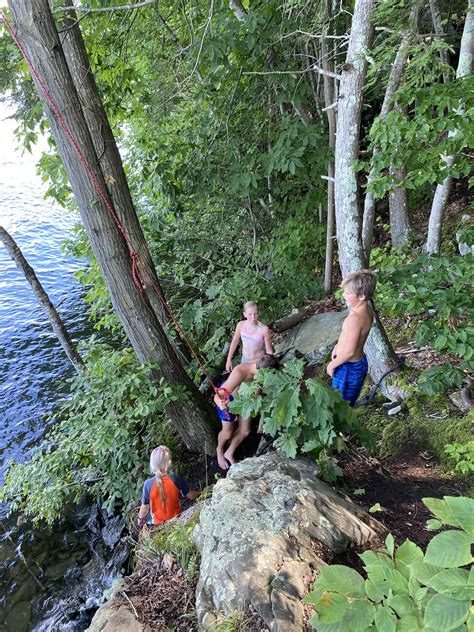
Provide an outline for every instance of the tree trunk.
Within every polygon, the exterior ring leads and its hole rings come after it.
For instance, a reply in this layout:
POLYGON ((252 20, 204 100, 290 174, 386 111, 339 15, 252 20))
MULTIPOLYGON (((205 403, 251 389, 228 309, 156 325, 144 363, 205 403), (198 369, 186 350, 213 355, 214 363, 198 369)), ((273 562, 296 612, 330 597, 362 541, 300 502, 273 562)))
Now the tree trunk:
MULTIPOLYGON (((392 187, 389 193, 389 209, 390 227, 391 243, 393 248, 399 248, 403 246, 408 242, 410 230, 408 208, 407 193, 405 187, 396 183, 403 180, 406 176, 406 167, 404 166, 398 168, 391 165, 389 171, 393 179, 392 187)), ((395 102, 393 109, 400 112, 403 109, 395 102)))
MULTIPOLYGON (((334 256, 334 238, 335 220, 334 197, 334 161, 332 157, 328 165, 327 206, 326 254, 325 259, 324 280, 323 287, 325 294, 330 294, 332 290, 333 262, 334 256)), ((334 151, 336 139, 336 112, 332 106, 335 98, 334 89, 334 80, 328 75, 324 74, 323 79, 325 105, 328 123, 329 148, 334 151)), ((327 39, 323 38, 321 46, 322 48, 322 66, 323 70, 333 72, 334 70, 328 59, 328 48, 327 39)))
MULTIPOLYGON (((430 0, 429 4, 435 33, 439 38, 444 39, 445 35, 442 22, 442 18, 437 1, 438 0, 430 0)), ((449 67, 449 55, 448 50, 443 49, 439 51, 439 52, 442 63, 449 67)), ((446 71, 443 71, 443 77, 444 83, 448 83, 449 77, 446 71)))
MULTIPOLYGON (((425 248, 428 253, 433 254, 438 254, 440 250, 442 225, 443 224, 444 214, 452 184, 452 178, 449 174, 442 183, 437 185, 434 196, 429 219, 427 240, 425 248)), ((462 37, 457 71, 456 76, 457 79, 471 75, 473 71, 474 53, 474 0, 469 0, 465 23, 462 37)), ((447 168, 451 167, 455 160, 455 156, 446 156, 444 159, 447 168)), ((453 136, 458 132, 450 131, 448 135, 453 136)))
MULTIPOLYGON (((335 208, 340 267, 343 277, 366 266, 361 236, 361 221, 358 209, 358 201, 357 178, 354 169, 354 164, 358 157, 359 147, 359 138, 363 88, 367 67, 366 53, 371 43, 373 28, 370 18, 376 0, 358 0, 355 6, 346 61, 340 83, 340 94, 338 102, 338 111, 335 156, 335 208)), ((378 318, 375 318, 373 326, 365 347, 373 380, 377 382, 385 372, 397 365, 397 359, 378 318)))
MULTIPOLYGON (((102 172, 105 176, 107 191, 112 200, 114 208, 141 259, 153 275, 154 280, 158 284, 154 265, 137 216, 126 178, 121 157, 93 76, 77 18, 76 13, 72 10, 64 13, 60 23, 62 34, 62 46, 65 58, 81 104, 83 113, 92 139, 102 172)), ((168 323, 169 317, 151 284, 146 291, 149 299, 163 327, 168 323)), ((74 7, 72 0, 65 0, 63 6, 74 7)))
POLYGON ((132 277, 129 247, 107 207, 113 204, 106 185, 107 174, 103 174, 62 49, 47 0, 8 0, 18 36, 38 75, 35 79, 47 115, 97 261, 111 297, 113 305, 140 361, 157 363, 163 380, 172 387, 184 388, 193 401, 182 398, 169 404, 166 410, 185 444, 194 451, 211 453, 216 443, 211 421, 214 417, 212 407, 201 395, 179 362, 166 336, 146 293, 139 291, 132 277), (96 186, 49 101, 45 98, 38 77, 52 99, 96 179, 96 186))
POLYGON ((406 175, 406 167, 396 168, 391 166, 389 171, 394 180, 391 191, 389 193, 389 209, 390 225, 391 243, 393 248, 399 248, 403 246, 408 242, 409 234, 409 221, 407 195, 406 188, 396 183, 398 181, 403 179, 406 175))
POLYGON ((83 373, 85 369, 85 365, 57 311, 36 275, 33 269, 28 263, 17 244, 8 232, 4 228, 0 226, 0 238, 16 265, 23 273, 26 279, 31 286, 36 297, 39 303, 51 324, 52 328, 72 365, 79 374, 83 373))
MULTIPOLYGON (((402 74, 408 58, 408 48, 416 28, 419 7, 417 2, 412 9, 410 16, 410 30, 404 34, 391 69, 379 117, 380 119, 384 120, 392 107, 392 99, 400 84, 402 74)), ((363 247, 366 260, 368 265, 370 258, 370 254, 373 238, 373 232, 375 217, 375 207, 376 203, 374 195, 368 189, 374 178, 376 171, 373 167, 369 173, 366 185, 366 193, 364 203, 362 234, 363 247)), ((377 151, 374 151, 373 158, 377 156, 377 151)))

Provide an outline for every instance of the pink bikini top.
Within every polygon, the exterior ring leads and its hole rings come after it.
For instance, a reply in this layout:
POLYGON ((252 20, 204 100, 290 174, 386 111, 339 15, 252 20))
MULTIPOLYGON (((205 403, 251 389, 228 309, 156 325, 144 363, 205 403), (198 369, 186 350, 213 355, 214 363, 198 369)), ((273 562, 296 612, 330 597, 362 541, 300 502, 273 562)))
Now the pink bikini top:
POLYGON ((261 357, 265 349, 265 343, 264 334, 265 326, 260 324, 254 329, 249 331, 248 322, 245 322, 241 330, 241 338, 243 347, 242 362, 248 362, 261 357))

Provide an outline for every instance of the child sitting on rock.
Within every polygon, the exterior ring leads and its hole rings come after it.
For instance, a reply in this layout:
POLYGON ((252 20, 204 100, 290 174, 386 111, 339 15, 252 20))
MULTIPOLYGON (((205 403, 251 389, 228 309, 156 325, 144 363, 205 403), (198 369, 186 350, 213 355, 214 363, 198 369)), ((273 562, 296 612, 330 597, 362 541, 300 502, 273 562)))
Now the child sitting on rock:
POLYGON ((265 354, 273 354, 271 335, 269 328, 258 320, 259 315, 257 303, 250 301, 244 304, 243 313, 245 320, 238 322, 229 350, 226 363, 226 369, 229 373, 232 372, 232 358, 241 340, 242 343, 242 357, 241 362, 246 363, 258 361, 265 354))
POLYGON ((339 339, 332 353, 332 358, 327 367, 327 372, 332 378, 332 386, 341 392, 343 398, 353 407, 362 388, 368 369, 368 362, 363 350, 373 322, 373 313, 368 303, 374 292, 376 284, 376 275, 370 270, 364 269, 348 275, 342 282, 340 287, 344 289, 344 298, 350 311, 349 315, 344 321, 339 339))
POLYGON ((151 509, 152 524, 156 525, 164 522, 181 513, 181 497, 192 501, 198 496, 200 492, 189 490, 185 481, 171 471, 172 462, 170 450, 164 446, 154 448, 150 456, 150 471, 155 475, 146 480, 143 486, 142 499, 137 522, 139 527, 143 526, 151 509))

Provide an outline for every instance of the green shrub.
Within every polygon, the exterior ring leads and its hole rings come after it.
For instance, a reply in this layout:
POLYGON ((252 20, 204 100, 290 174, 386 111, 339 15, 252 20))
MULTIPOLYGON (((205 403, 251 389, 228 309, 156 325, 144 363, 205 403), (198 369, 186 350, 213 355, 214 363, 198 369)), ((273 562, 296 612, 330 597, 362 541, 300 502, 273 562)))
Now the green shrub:
POLYGON ((444 524, 457 528, 444 531, 432 538, 428 545, 425 553, 409 539, 396 549, 393 536, 389 534, 386 540, 386 548, 377 552, 367 551, 360 555, 364 564, 366 579, 353 569, 342 565, 323 566, 311 592, 306 598, 307 602, 313 604, 316 613, 311 620, 312 626, 320 632, 363 632, 370 630, 385 632, 444 632, 452 630, 458 632, 470 630, 474 620, 470 608, 474 593, 473 572, 461 567, 472 563, 471 547, 474 542, 474 500, 463 497, 446 497, 442 499, 426 498, 422 501, 437 518, 427 522, 430 529, 440 529, 444 524))
POLYGON ((200 514, 197 511, 192 520, 185 524, 176 523, 172 521, 164 523, 146 534, 140 546, 140 555, 147 557, 159 556, 164 553, 170 553, 184 569, 190 578, 194 577, 198 570, 199 557, 199 553, 192 536, 192 532, 200 514))
POLYGON ((86 359, 87 373, 76 377, 71 381, 71 396, 60 403, 59 408, 54 414, 59 419, 49 430, 40 446, 34 449, 28 459, 22 463, 11 462, 5 478, 6 484, 1 491, 1 500, 10 502, 11 510, 21 510, 36 521, 45 520, 50 523, 61 517, 66 502, 77 502, 85 493, 103 501, 106 509, 111 509, 116 501, 127 503, 138 496, 139 490, 148 471, 147 465, 150 449, 161 442, 173 446, 174 440, 168 422, 163 413, 165 405, 171 400, 184 395, 172 389, 162 382, 154 382, 150 376, 150 367, 140 366, 131 350, 114 351, 104 346, 95 346, 86 359))
POLYGON ((242 384, 234 401, 230 403, 229 409, 245 418, 260 415, 260 424, 266 434, 276 437, 274 446, 293 459, 299 451, 320 458, 321 464, 330 473, 329 452, 336 450, 342 450, 345 445, 340 433, 356 435, 367 444, 370 440, 370 435, 362 429, 357 420, 357 415, 347 402, 342 399, 340 393, 317 379, 311 378, 303 381, 304 360, 300 359, 286 363, 282 370, 266 369, 260 370, 251 384, 242 384))
POLYGON ((468 441, 466 444, 458 443, 449 444, 445 446, 445 451, 453 467, 454 471, 464 474, 470 474, 474 473, 474 441, 468 441))
POLYGON ((375 259, 382 267, 377 294, 377 304, 386 315, 405 319, 410 316, 417 319, 415 339, 418 348, 426 345, 443 355, 448 354, 457 361, 451 362, 422 371, 419 382, 419 390, 428 395, 440 393, 450 386, 462 387, 464 371, 474 368, 474 334, 472 304, 470 289, 474 281, 472 256, 438 256, 422 254, 410 262, 376 251, 375 259))

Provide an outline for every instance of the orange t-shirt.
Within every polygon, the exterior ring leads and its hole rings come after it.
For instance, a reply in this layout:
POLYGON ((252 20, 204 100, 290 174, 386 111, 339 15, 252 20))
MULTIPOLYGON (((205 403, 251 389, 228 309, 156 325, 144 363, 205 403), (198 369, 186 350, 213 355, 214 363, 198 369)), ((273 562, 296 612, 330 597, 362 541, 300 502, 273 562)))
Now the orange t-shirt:
POLYGON ((153 524, 159 524, 168 520, 181 513, 181 508, 180 497, 186 495, 189 491, 186 484, 181 478, 171 473, 162 477, 163 490, 165 499, 164 505, 161 498, 160 490, 155 477, 146 480, 143 487, 142 504, 149 504, 153 520, 153 524))

